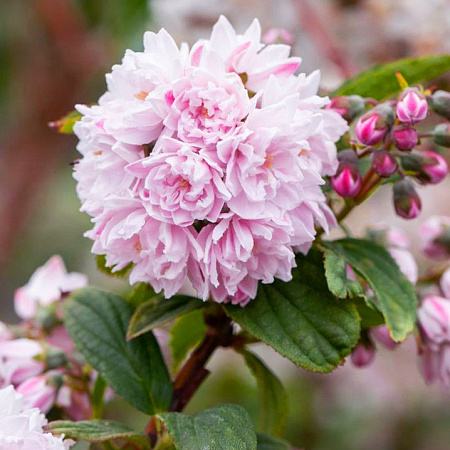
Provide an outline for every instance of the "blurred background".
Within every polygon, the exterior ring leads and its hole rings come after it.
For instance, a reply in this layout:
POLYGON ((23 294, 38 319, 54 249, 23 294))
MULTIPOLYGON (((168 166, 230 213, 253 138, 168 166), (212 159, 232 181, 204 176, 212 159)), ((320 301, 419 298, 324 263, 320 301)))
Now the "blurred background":
MULTIPOLYGON (((239 31, 243 31, 255 16, 259 18, 265 31, 273 27, 287 29, 294 36, 293 53, 303 58, 302 71, 307 73, 320 68, 324 94, 345 79, 376 63, 426 54, 450 53, 450 0, 71 0, 0 0, 0 320, 15 322, 12 301, 15 288, 25 284, 34 270, 54 254, 61 254, 70 270, 88 273, 92 283, 120 291, 128 289, 125 282, 111 279, 97 272, 89 243, 82 235, 90 227, 89 218, 80 212, 70 163, 77 158, 75 137, 56 135, 46 124, 72 110, 75 103, 94 103, 105 88, 104 75, 122 56, 126 48, 142 49, 142 31, 166 28, 178 42, 192 42, 207 35, 220 14, 225 14, 239 31)), ((392 449, 433 450, 450 449, 450 393, 437 386, 426 387, 418 371, 415 345, 411 340, 393 352, 380 350, 373 365, 365 369, 355 369, 348 363, 328 376, 307 374, 263 346, 256 348, 289 389, 291 412, 286 438, 298 447, 314 450, 392 449)), ((240 357, 223 350, 210 363, 213 373, 187 409, 193 411, 224 401, 243 404, 257 420, 257 397, 256 386, 240 357)), ((430 263, 420 255, 417 244, 418 226, 431 214, 450 214, 449 181, 421 190, 424 207, 421 218, 407 223, 396 217, 392 209, 389 188, 384 188, 351 215, 347 223, 361 234, 367 225, 382 220, 406 229, 412 238, 414 251, 423 268, 430 263)), ((123 402, 116 401, 107 409, 110 417, 124 417, 134 424, 145 419, 130 414, 123 402)), ((436 81, 443 88, 449 89, 449 76, 436 81)))

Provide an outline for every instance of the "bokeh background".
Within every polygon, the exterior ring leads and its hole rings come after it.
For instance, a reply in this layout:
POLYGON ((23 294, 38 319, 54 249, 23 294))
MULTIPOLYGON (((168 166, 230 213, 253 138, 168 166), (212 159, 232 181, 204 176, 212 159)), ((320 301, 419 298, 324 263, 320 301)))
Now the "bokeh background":
MULTIPOLYGON (((143 30, 165 28, 179 41, 192 42, 207 35, 220 14, 225 14, 237 29, 243 31, 256 16, 265 30, 274 27, 290 30, 294 38, 293 53, 303 58, 302 71, 321 70, 324 94, 344 80, 375 63, 391 61, 401 57, 450 52, 450 0, 83 0, 0 0, 0 319, 15 322, 12 301, 15 288, 24 284, 37 266, 42 265, 52 254, 61 254, 69 269, 87 273, 92 283, 120 291, 127 290, 126 282, 109 279, 97 271, 88 240, 82 235, 90 226, 88 217, 80 213, 70 163, 77 158, 75 137, 57 136, 46 124, 70 111, 75 103, 94 103, 105 88, 104 75, 121 57, 126 48, 140 49, 143 30)), ((355 369, 348 363, 328 376, 307 374, 262 345, 256 349, 284 382, 289 391, 291 412, 285 437, 298 447, 314 450, 391 450, 450 450, 450 393, 439 386, 425 387, 419 372, 415 345, 412 339, 393 352, 380 350, 373 365, 365 369, 355 369)), ((256 386, 240 358, 222 350, 211 361, 212 374, 188 407, 190 412, 221 402, 232 402, 245 405, 257 422, 258 410, 256 386)), ((350 216, 347 223, 360 234, 367 225, 383 220, 406 229, 412 238, 414 251, 424 272, 431 263, 420 255, 417 229, 427 216, 437 213, 450 215, 450 181, 420 191, 424 206, 421 218, 410 222, 399 220, 392 211, 389 188, 384 188, 350 216)), ((145 419, 133 415, 119 399, 108 407, 108 415, 139 425, 145 419)), ((440 86, 449 89, 449 75, 435 82, 440 86)))

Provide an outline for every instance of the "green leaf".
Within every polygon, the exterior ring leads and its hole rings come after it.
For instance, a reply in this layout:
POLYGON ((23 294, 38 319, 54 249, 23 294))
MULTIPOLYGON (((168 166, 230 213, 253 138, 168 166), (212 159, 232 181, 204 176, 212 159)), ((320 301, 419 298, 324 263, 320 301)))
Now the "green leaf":
POLYGON ((360 300, 355 303, 359 314, 361 318, 361 328, 366 329, 376 327, 384 324, 385 322, 383 315, 376 306, 373 302, 367 299, 365 302, 360 300))
POLYGON ((172 391, 172 384, 157 342, 153 335, 149 333, 130 342, 126 342, 126 332, 128 324, 134 309, 121 297, 113 293, 90 287, 76 291, 65 301, 64 310, 65 325, 77 348, 84 356, 89 364, 102 375, 116 393, 123 397, 136 408, 148 414, 166 410, 170 403, 172 391))
POLYGON ((449 71, 450 69, 450 55, 434 55, 411 59, 403 59, 390 63, 382 65, 378 65, 344 82, 337 90, 333 91, 330 95, 332 97, 344 95, 360 95, 363 97, 370 97, 379 100, 384 100, 399 92, 401 89, 395 73, 399 71, 410 85, 421 83, 431 80, 449 71))
POLYGON ((127 266, 120 270, 114 271, 114 266, 112 267, 106 265, 106 256, 104 255, 96 255, 97 268, 103 273, 110 276, 118 278, 122 278, 126 276, 132 268, 133 267, 133 263, 129 263, 127 266))
POLYGON ((324 256, 324 262, 325 274, 329 290, 337 297, 342 299, 349 298, 365 298, 366 296, 360 283, 347 278, 347 265, 346 260, 335 253, 331 251, 325 251, 324 256))
POLYGON ((101 375, 98 375, 95 381, 94 387, 92 391, 91 396, 92 411, 93 411, 92 415, 94 419, 101 419, 103 414, 104 404, 104 395, 106 391, 107 387, 107 383, 101 375))
POLYGON ((290 450, 291 448, 288 442, 281 439, 270 436, 266 434, 258 433, 257 436, 257 450, 290 450))
POLYGON ((59 119, 48 124, 51 128, 55 128, 59 133, 64 134, 73 134, 73 128, 76 122, 82 119, 82 114, 75 110, 63 117, 59 119))
POLYGON ((128 426, 118 422, 107 420, 87 420, 74 422, 62 420, 51 422, 46 426, 46 430, 55 435, 64 435, 68 438, 93 442, 100 442, 117 439, 122 439, 127 441, 131 441, 139 445, 143 449, 149 449, 149 440, 144 436, 139 434, 128 426))
POLYGON ((133 315, 130 322, 127 334, 127 339, 132 339, 166 323, 181 315, 196 309, 202 308, 206 303, 197 298, 181 295, 176 295, 166 300, 162 294, 159 294, 139 306, 133 315))
POLYGON ((168 413, 158 414, 158 417, 164 422, 169 435, 173 441, 177 449, 184 450, 256 450, 257 441, 255 432, 249 416, 243 407, 236 405, 224 404, 203 411, 191 417, 181 413, 168 413))
POLYGON ((414 329, 416 316, 417 299, 412 285, 401 272, 398 266, 386 249, 368 240, 347 238, 335 241, 324 242, 325 246, 346 260, 358 274, 366 280, 375 294, 380 309, 383 314, 392 337, 396 341, 402 341, 414 329))
POLYGON ((239 350, 243 356, 247 365, 257 381, 260 400, 260 429, 278 436, 282 435, 287 422, 288 414, 288 397, 280 380, 255 354, 245 349, 239 350))
POLYGON ((190 350, 200 343, 204 337, 207 329, 204 319, 204 314, 202 310, 196 310, 182 316, 177 319, 170 332, 171 335, 169 344, 171 349, 173 360, 173 369, 177 370, 181 363, 186 357, 190 350))
POLYGON ((326 281, 321 253, 313 248, 307 256, 297 255, 297 267, 292 271, 293 279, 289 282, 276 281, 269 285, 260 284, 256 298, 244 307, 228 305, 224 308, 232 319, 253 335, 268 344, 291 361, 307 370, 324 373, 329 372, 341 363, 358 341, 360 328, 358 315, 355 306, 350 302, 336 299, 329 290, 326 281))
POLYGON ((129 293, 126 298, 127 302, 128 302, 136 308, 147 301, 153 297, 157 295, 151 285, 147 283, 140 282, 135 284, 132 289, 129 293))

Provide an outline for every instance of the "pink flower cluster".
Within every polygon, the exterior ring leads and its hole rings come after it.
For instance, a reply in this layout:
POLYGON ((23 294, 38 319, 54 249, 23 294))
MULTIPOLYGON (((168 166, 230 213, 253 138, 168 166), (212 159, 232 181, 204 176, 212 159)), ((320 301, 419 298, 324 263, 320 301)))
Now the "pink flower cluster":
POLYGON ((286 45, 266 45, 261 42, 260 24, 256 19, 243 35, 237 34, 229 22, 222 16, 214 27, 210 39, 198 41, 190 50, 185 43, 178 47, 166 31, 144 34, 144 52, 127 51, 120 65, 116 65, 106 77, 108 88, 96 107, 76 106, 83 116, 74 129, 80 141, 78 148, 83 157, 75 166, 78 194, 82 202, 82 210, 93 216, 94 228, 86 234, 94 241, 92 252, 106 255, 106 264, 120 270, 132 263, 130 282, 150 282, 157 292, 164 290, 166 298, 174 295, 188 278, 202 299, 244 304, 256 295, 258 281, 269 283, 275 278, 289 280, 295 263, 294 250, 306 251, 314 239, 316 222, 326 230, 336 222, 322 192, 323 176, 335 174, 337 163, 335 143, 348 128, 346 123, 335 111, 322 109, 330 100, 317 96, 319 73, 295 75, 301 59, 289 57, 290 48, 286 45))
MULTIPOLYGON (((62 323, 60 307, 62 296, 87 285, 87 277, 79 273, 68 273, 61 257, 53 256, 46 264, 36 270, 26 285, 17 289, 14 300, 16 313, 23 321, 11 331, 9 326, 0 322, 0 388, 13 386, 22 397, 21 401, 25 408, 37 408, 45 414, 56 404, 63 409, 68 416, 75 419, 88 418, 90 410, 89 394, 80 390, 73 390, 67 382, 69 374, 71 379, 83 377, 82 368, 73 357, 75 346, 62 323), (66 364, 71 359, 70 370, 66 364)), ((88 386, 90 379, 80 381, 88 386)))

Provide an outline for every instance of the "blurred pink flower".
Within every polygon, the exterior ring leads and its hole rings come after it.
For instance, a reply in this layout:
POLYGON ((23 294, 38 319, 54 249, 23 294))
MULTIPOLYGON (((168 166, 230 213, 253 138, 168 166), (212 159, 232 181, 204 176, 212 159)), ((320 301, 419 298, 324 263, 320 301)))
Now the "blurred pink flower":
POLYGON ((19 385, 16 390, 19 393, 23 395, 25 408, 37 408, 45 414, 52 408, 55 403, 58 385, 52 380, 52 376, 49 374, 42 375, 31 377, 26 380, 19 385))
POLYGON ((267 44, 275 44, 278 40, 287 44, 293 45, 294 39, 292 33, 291 33, 285 29, 281 28, 271 28, 265 32, 262 38, 262 41, 267 44))
POLYGON ((444 216, 431 216, 420 228, 420 236, 422 240, 423 250, 428 257, 439 260, 450 258, 450 217, 444 216))

